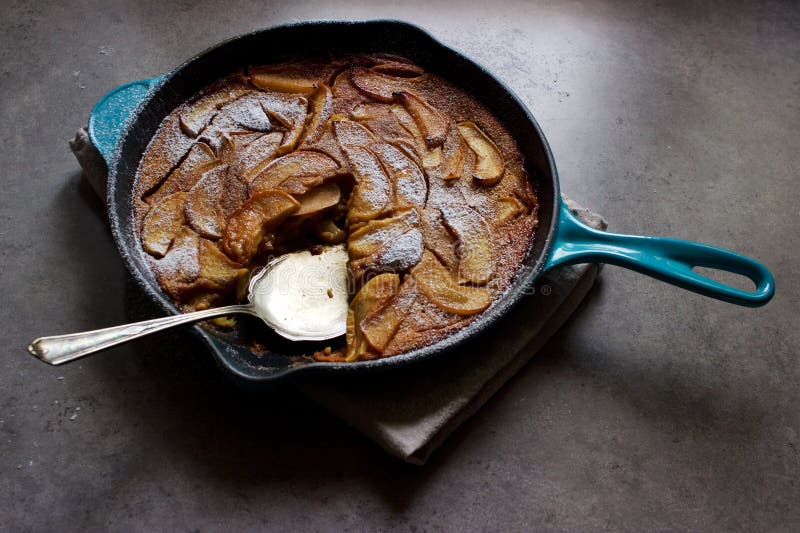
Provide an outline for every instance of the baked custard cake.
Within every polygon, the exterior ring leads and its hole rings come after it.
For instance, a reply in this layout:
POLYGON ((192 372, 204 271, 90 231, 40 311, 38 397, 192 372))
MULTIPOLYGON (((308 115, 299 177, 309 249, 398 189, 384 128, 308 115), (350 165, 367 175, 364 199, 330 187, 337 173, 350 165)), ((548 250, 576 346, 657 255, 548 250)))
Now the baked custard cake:
POLYGON ((166 117, 142 158, 137 176, 135 208, 141 240, 159 284, 185 312, 231 303, 242 298, 250 272, 281 253, 346 242, 354 287, 344 345, 313 354, 317 360, 354 361, 395 355, 439 341, 470 322, 506 290, 522 262, 537 225, 537 205, 518 146, 501 123, 470 94, 401 57, 384 53, 323 59, 306 59, 252 68, 219 81, 166 117))

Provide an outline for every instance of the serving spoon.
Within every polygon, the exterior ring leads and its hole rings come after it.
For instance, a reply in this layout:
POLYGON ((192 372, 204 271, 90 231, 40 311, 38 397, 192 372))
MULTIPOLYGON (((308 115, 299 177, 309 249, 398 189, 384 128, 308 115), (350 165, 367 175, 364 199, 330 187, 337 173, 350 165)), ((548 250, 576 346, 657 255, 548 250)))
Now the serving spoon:
POLYGON ((258 317, 278 334, 288 339, 298 341, 322 341, 345 334, 348 305, 348 272, 346 266, 348 255, 343 245, 322 247, 321 253, 316 254, 306 251, 285 254, 273 260, 251 278, 248 288, 247 303, 215 308, 79 333, 37 338, 28 347, 29 352, 41 360, 52 365, 59 365, 114 346, 172 327, 215 317, 240 313, 258 317))

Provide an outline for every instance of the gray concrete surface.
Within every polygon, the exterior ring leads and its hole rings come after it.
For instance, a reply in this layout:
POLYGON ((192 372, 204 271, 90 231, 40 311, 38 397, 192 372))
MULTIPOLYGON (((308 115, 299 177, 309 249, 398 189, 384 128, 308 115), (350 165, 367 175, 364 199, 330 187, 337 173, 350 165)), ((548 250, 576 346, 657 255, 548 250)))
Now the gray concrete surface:
POLYGON ((0 370, 0 529, 49 531, 140 530, 145 531, 293 529, 314 530, 800 530, 800 291, 798 287, 800 130, 800 6, 795 2, 478 2, 453 8, 429 2, 359 2, 334 8, 327 2, 48 2, 4 1, 0 32, 0 278, 3 351, 0 370), (727 246, 762 259, 777 275, 778 295, 765 309, 744 309, 697 296, 612 266, 581 310, 528 366, 421 468, 401 464, 287 387, 257 395, 231 389, 191 337, 175 334, 118 349, 62 369, 47 368, 23 352, 33 336, 116 324, 149 312, 127 280, 95 199, 82 183, 66 142, 101 94, 121 82, 162 73, 197 51, 239 32, 292 19, 398 17, 417 22, 495 71, 530 105, 552 143, 566 193, 606 215, 615 230, 670 235, 727 246))

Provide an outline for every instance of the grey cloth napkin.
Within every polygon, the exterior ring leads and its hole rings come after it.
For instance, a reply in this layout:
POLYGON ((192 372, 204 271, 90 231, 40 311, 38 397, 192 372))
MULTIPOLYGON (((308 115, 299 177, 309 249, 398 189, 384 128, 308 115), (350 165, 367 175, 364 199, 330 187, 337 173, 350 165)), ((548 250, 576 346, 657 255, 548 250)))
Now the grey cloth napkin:
MULTIPOLYGON (((412 464, 424 464, 436 448, 462 423, 474 413, 543 346, 571 315, 592 287, 600 270, 600 265, 575 265, 544 274, 536 283, 535 290, 504 318, 491 335, 480 338, 466 346, 462 352, 424 363, 358 377, 346 376, 336 380, 311 379, 297 384, 298 388, 311 399, 369 437, 391 454, 412 464)), ((83 127, 69 144, 84 171, 84 176, 101 198, 105 201, 106 185, 106 166, 83 127)), ((580 219, 592 227, 605 230, 608 225, 601 217, 567 199, 567 204, 580 219)))

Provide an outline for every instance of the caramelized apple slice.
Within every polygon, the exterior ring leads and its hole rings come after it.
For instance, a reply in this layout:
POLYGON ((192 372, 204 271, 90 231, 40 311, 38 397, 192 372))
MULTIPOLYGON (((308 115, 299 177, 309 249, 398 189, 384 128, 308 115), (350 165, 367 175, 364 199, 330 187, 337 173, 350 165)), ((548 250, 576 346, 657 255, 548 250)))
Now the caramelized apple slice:
POLYGON ((394 205, 399 208, 406 207, 413 207, 424 208, 428 189, 425 176, 418 166, 405 154, 393 145, 386 143, 375 143, 369 147, 379 158, 395 187, 395 198, 394 205))
POLYGON ((250 144, 263 136, 263 133, 259 132, 241 131, 231 131, 229 137, 233 145, 233 150, 240 150, 246 148, 250 144))
POLYGON ((362 92, 371 98, 380 102, 386 103, 390 103, 394 101, 394 93, 410 88, 409 80, 388 75, 369 69, 361 67, 353 67, 350 71, 350 76, 353 84, 362 92))
POLYGON ((459 264, 458 271, 460 280, 476 284, 484 284, 491 278, 494 272, 489 225, 479 213, 465 205, 446 204, 441 206, 441 211, 445 223, 458 239, 458 246, 459 264))
POLYGON ((391 76, 403 78, 415 78, 423 75, 424 71, 419 67, 406 58, 398 55, 387 53, 374 53, 363 56, 371 63, 370 70, 391 76))
POLYGON ((274 228, 290 215, 300 209, 300 204, 290 195, 282 191, 270 190, 250 197, 240 208, 231 215, 224 230, 222 240, 222 249, 228 257, 242 264, 247 264, 252 257, 257 253, 259 245, 266 232, 274 228))
POLYGON ((300 204, 300 208, 291 216, 307 216, 319 213, 338 204, 341 198, 341 192, 338 186, 334 183, 327 183, 312 189, 307 193, 297 196, 296 199, 300 204))
POLYGON ((263 93, 253 92, 226 104, 219 109, 219 112, 212 123, 226 130, 244 129, 262 132, 267 132, 272 129, 272 125, 261 103, 264 98, 263 93))
POLYGON ((181 191, 187 191, 198 181, 203 173, 219 163, 214 153, 206 143, 196 142, 190 149, 178 166, 171 172, 160 186, 143 200, 152 205, 157 203, 170 194, 181 191))
POLYGON ((497 223, 501 223, 511 219, 517 216, 525 211, 525 206, 516 196, 507 196, 498 200, 496 210, 496 216, 495 220, 497 223))
POLYGON ((349 120, 333 120, 333 128, 337 141, 341 147, 350 146, 360 146, 365 147, 377 141, 376 137, 366 128, 360 124, 349 120))
POLYGON ((163 257, 179 232, 184 221, 184 206, 187 194, 183 192, 178 192, 166 197, 149 210, 144 220, 141 236, 144 249, 151 255, 155 257, 163 257))
POLYGON ((361 259, 351 260, 350 267, 357 286, 367 275, 385 272, 403 272, 420 262, 424 248, 422 235, 418 228, 412 228, 393 239, 385 241, 377 252, 361 259))
POLYGON ((327 122, 331 117, 333 106, 333 97, 331 89, 326 84, 320 84, 319 88, 310 100, 310 117, 305 129, 305 134, 301 146, 307 146, 318 141, 323 135, 327 122))
POLYGON ((416 122, 404 107, 400 105, 392 105, 390 111, 394 114, 401 125, 412 137, 415 141, 415 145, 414 149, 418 154, 422 167, 427 170, 433 169, 442 164, 442 151, 441 147, 436 147, 432 149, 428 148, 427 144, 421 131, 418 127, 416 122))
POLYGON ((367 102, 356 105, 350 112, 350 118, 357 121, 365 126, 377 137, 388 142, 399 141, 415 141, 408 132, 399 122, 395 114, 391 112, 391 107, 384 104, 371 102, 367 102))
POLYGON ((347 220, 349 224, 375 219, 392 208, 392 185, 374 154, 365 148, 357 146, 348 146, 344 148, 354 178, 356 182, 349 200, 347 220))
POLYGON ((204 279, 199 278, 192 282, 183 284, 177 284, 171 288, 173 292, 173 296, 178 303, 183 312, 190 312, 204 310, 221 304, 224 296, 221 291, 221 287, 214 283, 204 279))
POLYGON ((458 123, 458 130, 471 150, 477 155, 477 162, 473 176, 478 182, 484 185, 492 186, 498 183, 502 178, 504 171, 504 161, 499 150, 495 144, 477 125, 469 121, 458 123))
POLYGON ((201 96, 198 100, 187 105, 185 110, 180 113, 179 118, 181 130, 187 135, 194 138, 198 136, 209 123, 218 111, 218 108, 231 101, 245 94, 250 90, 245 87, 235 86, 227 90, 224 90, 201 96))
POLYGON ((326 218, 318 223, 314 231, 315 234, 326 243, 331 244, 338 244, 344 242, 347 236, 345 232, 340 228, 331 220, 326 218))
POLYGON ((185 112, 180 114, 179 120, 181 130, 187 135, 193 138, 197 137, 209 123, 216 112, 216 107, 212 105, 204 109, 199 106, 192 106, 185 112))
POLYGON ((452 313, 465 316, 477 314, 488 308, 491 303, 491 293, 488 289, 481 287, 472 287, 459 285, 447 269, 439 261, 434 254, 426 250, 423 254, 419 263, 412 269, 411 273, 418 285, 421 292, 438 307, 452 313))
POLYGON ((372 349, 383 354, 399 328, 404 319, 408 316, 409 312, 417 297, 416 285, 413 278, 409 276, 404 280, 397 293, 384 304, 374 311, 370 312, 359 324, 362 335, 372 349))
POLYGON ((421 222, 420 226, 423 236, 426 248, 435 254, 440 261, 449 269, 454 270, 458 267, 457 241, 447 228, 442 219, 441 213, 438 209, 428 206, 421 213, 421 222))
POLYGON ((193 282, 198 278, 200 270, 198 254, 199 244, 199 236, 186 226, 182 226, 175 237, 173 244, 165 256, 161 259, 154 261, 154 271, 158 282, 171 296, 180 299, 182 286, 193 282))
POLYGON ((283 138, 283 133, 279 132, 273 132, 264 135, 249 144, 242 150, 236 152, 233 168, 236 175, 239 176, 243 183, 250 184, 273 159, 276 155, 283 138))
POLYGON ((222 287, 228 286, 235 282, 243 275, 247 273, 247 269, 243 269, 240 264, 232 261, 220 251, 216 244, 206 239, 199 239, 198 255, 199 269, 199 277, 205 279, 222 287))
POLYGON ((346 361, 353 361, 370 351, 367 345, 359 326, 369 312, 378 308, 396 294, 400 285, 399 275, 395 274, 381 274, 369 280, 356 294, 350 304, 347 320, 347 332, 346 336, 347 348, 346 361))
POLYGON ((451 127, 444 144, 442 148, 442 164, 439 171, 441 179, 448 180, 460 178, 463 173, 464 162, 467 148, 463 139, 459 133, 456 127, 451 127))
POLYGON ((184 208, 185 217, 190 226, 201 235, 208 238, 216 239, 222 236, 222 232, 225 222, 225 215, 221 203, 221 198, 225 193, 226 176, 228 169, 228 165, 221 165, 206 172, 196 184, 187 193, 184 208))
POLYGON ((217 158, 222 159, 233 152, 233 143, 228 133, 225 129, 219 128, 212 122, 202 133, 197 140, 209 146, 217 158))
POLYGON ((349 109, 353 103, 363 99, 363 93, 353 84, 349 68, 340 72, 335 78, 331 87, 334 98, 334 113, 338 113, 343 114, 347 112, 345 108, 349 109))
POLYGON ((306 98, 296 95, 269 94, 263 96, 262 105, 268 116, 281 125, 287 130, 276 155, 282 155, 291 151, 296 147, 304 130, 307 115, 308 105, 306 98))
POLYGON ((404 233, 419 225, 419 217, 415 209, 409 209, 396 216, 377 220, 371 220, 351 233, 348 242, 348 253, 350 257, 356 259, 368 256, 378 251, 385 243, 395 239, 404 233))
POLYGON ((447 137, 448 127, 448 122, 446 117, 429 103, 417 95, 407 91, 398 91, 395 96, 399 102, 403 105, 414 120, 423 136, 428 148, 433 148, 442 145, 447 137))
POLYGON ((256 87, 260 89, 288 93, 297 93, 309 96, 315 92, 319 85, 317 80, 283 75, 278 72, 271 72, 267 70, 259 70, 250 72, 250 82, 256 87))
POLYGON ((250 195, 258 194, 267 190, 281 188, 288 192, 302 194, 308 190, 302 185, 310 183, 321 182, 336 175, 339 169, 338 164, 330 157, 322 153, 314 151, 304 151, 300 150, 283 156, 271 162, 263 168, 259 175, 250 182, 250 195), (293 186, 281 186, 289 180, 293 182, 293 186))

